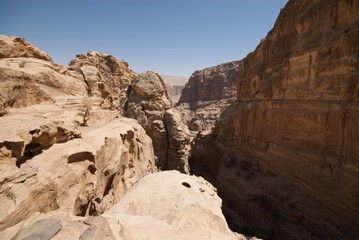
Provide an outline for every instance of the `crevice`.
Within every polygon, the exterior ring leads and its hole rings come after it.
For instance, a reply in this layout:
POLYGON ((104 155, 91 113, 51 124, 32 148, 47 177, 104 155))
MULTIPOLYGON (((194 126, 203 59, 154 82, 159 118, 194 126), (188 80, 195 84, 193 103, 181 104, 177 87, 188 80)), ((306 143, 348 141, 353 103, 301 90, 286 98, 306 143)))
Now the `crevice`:
POLYGON ((27 144, 25 148, 25 150, 23 156, 16 160, 16 166, 19 167, 28 160, 32 158, 37 155, 41 154, 43 151, 41 144, 40 144, 36 142, 32 142, 28 144, 27 144))
MULTIPOLYGON (((95 159, 94 155, 90 152, 86 152, 81 152, 70 155, 67 159, 69 164, 74 163, 85 161, 87 160, 91 162, 95 163, 95 159)), ((91 173, 92 170, 96 170, 96 168, 94 169, 89 169, 91 173)))
POLYGON ((82 68, 79 68, 79 72, 82 76, 84 80, 85 85, 86 83, 87 88, 87 92, 90 97, 92 94, 91 88, 90 87, 87 81, 86 82, 86 78, 85 75, 81 69, 82 68))
POLYGON ((24 142, 15 143, 7 142, 0 143, 0 148, 4 146, 12 151, 12 156, 16 158, 16 166, 20 168, 20 166, 37 155, 41 154, 45 150, 49 149, 51 147, 56 143, 64 143, 75 138, 79 137, 73 132, 57 126, 54 135, 49 133, 53 130, 47 125, 40 127, 40 129, 34 129, 28 132, 32 135, 32 139, 29 143, 24 146, 24 142))
POLYGON ((112 174, 114 175, 111 175, 108 179, 106 186, 104 190, 103 197, 107 196, 112 188, 113 181, 116 175, 117 174, 112 174))
POLYGON ((22 150, 24 149, 24 143, 23 141, 17 142, 13 142, 5 141, 0 143, 0 149, 2 149, 4 147, 9 151, 11 152, 11 157, 18 159, 21 158, 22 154, 22 150))
POLYGON ((129 85, 126 93, 127 94, 125 103, 124 104, 124 112, 127 113, 128 109, 128 104, 131 92, 132 92, 132 87, 130 86, 129 85))

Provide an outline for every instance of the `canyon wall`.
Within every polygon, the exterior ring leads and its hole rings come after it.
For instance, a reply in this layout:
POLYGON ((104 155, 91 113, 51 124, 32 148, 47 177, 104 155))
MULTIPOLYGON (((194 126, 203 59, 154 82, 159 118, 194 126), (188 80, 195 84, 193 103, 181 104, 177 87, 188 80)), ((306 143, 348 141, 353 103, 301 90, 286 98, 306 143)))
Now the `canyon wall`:
POLYGON ((236 78, 240 61, 234 61, 196 71, 192 74, 182 91, 181 96, 176 107, 180 111, 183 121, 194 131, 200 131, 212 128, 219 117, 221 112, 235 100, 236 94, 236 78))
POLYGON ((273 28, 261 42, 256 49, 240 62, 237 78, 237 101, 222 114, 220 122, 216 126, 213 134, 200 136, 194 145, 190 166, 194 173, 206 174, 217 186, 224 201, 227 217, 233 223, 232 227, 255 231, 264 238, 286 239, 283 235, 295 239, 343 239, 354 238, 359 235, 357 227, 359 220, 359 90, 359 2, 355 0, 310 0, 298 1, 290 0, 281 12, 273 28), (253 217, 254 212, 258 213, 261 217, 253 217))

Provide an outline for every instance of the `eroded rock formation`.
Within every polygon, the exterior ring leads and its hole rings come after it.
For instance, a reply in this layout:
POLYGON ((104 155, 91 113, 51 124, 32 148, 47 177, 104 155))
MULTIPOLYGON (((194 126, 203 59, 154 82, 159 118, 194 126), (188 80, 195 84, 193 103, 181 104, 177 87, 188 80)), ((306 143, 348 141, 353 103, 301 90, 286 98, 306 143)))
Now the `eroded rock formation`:
POLYGON ((194 154, 190 164, 195 173, 205 174, 219 188, 219 195, 223 197, 226 215, 234 228, 249 232, 255 232, 264 238, 281 239, 354 239, 359 235, 357 227, 359 220, 359 151, 359 80, 359 2, 354 0, 342 1, 311 0, 297 1, 291 0, 281 12, 273 28, 254 51, 242 60, 239 68, 237 84, 237 101, 222 114, 220 122, 212 134, 200 136, 192 149, 194 154))
MULTIPOLYGON (((87 62, 73 61, 74 66, 69 68, 53 63, 47 54, 18 38, 1 36, 1 52, 5 52, 0 60, 0 70, 1 102, 8 112, 0 118, 0 200, 2 207, 0 218, 0 231, 10 227, 38 212, 48 213, 57 209, 78 216, 84 216, 101 214, 121 199, 125 192, 142 177, 157 170, 152 142, 142 127, 134 120, 121 117, 119 111, 107 110, 102 104, 109 96, 92 94, 97 88, 89 86, 87 73, 77 73, 77 64, 85 69, 87 62)), ((112 88, 109 92, 120 99, 119 106, 123 105, 128 100, 120 97, 125 93, 126 98, 130 83, 124 81, 125 88, 113 86, 120 75, 125 78, 133 75, 124 62, 118 62, 111 56, 90 52, 87 56, 95 61, 90 64, 106 59, 105 63, 99 66, 99 76, 105 83, 105 87, 112 88), (106 78, 112 74, 115 75, 110 80, 106 78)), ((22 239, 24 232, 15 237, 22 239)), ((93 85, 98 87, 100 82, 93 85)))
POLYGON ((53 63, 48 55, 20 38, 3 36, 0 36, 0 51, 2 52, 0 60, 0 86, 1 90, 0 101, 0 108, 19 107, 28 106, 42 102, 53 103, 57 101, 59 97, 83 96, 87 95, 87 87, 81 75, 73 71, 68 71, 66 67, 53 63))
POLYGON ((7 53, 0 60, 0 96, 3 112, 0 123, 0 218, 0 239, 7 239, 138 239, 152 237, 160 239, 176 236, 180 239, 187 239, 191 236, 198 238, 205 236, 223 239, 245 239, 245 237, 229 230, 220 209, 221 203, 213 187, 201 178, 182 175, 177 172, 160 173, 138 185, 140 179, 158 170, 157 165, 164 169, 178 169, 183 172, 188 172, 187 158, 189 143, 186 126, 182 122, 180 116, 172 107, 163 82, 157 73, 150 72, 137 76, 129 69, 127 64, 110 56, 95 52, 77 56, 69 68, 55 64, 47 54, 20 39, 1 36, 2 51, 7 53), (127 191, 137 184, 128 198, 124 197, 127 191), (138 120, 122 117, 123 111, 138 120), (155 158, 154 149, 160 157, 163 151, 163 159, 155 158), (151 230, 146 232, 138 231, 139 228, 151 230), (154 146, 146 131, 153 138, 154 146))
POLYGON ((41 236, 54 240, 61 239, 165 239, 173 238, 178 239, 208 239, 243 240, 248 239, 242 235, 231 232, 227 225, 221 210, 221 199, 217 196, 215 188, 202 178, 181 174, 176 171, 167 171, 149 175, 140 180, 121 200, 101 216, 89 217, 82 217, 70 215, 63 211, 57 210, 47 214, 34 215, 28 219, 0 233, 1 239, 16 239, 33 238, 41 236))
POLYGON ((103 99, 101 106, 102 108, 111 109, 116 109, 122 114, 129 94, 129 88, 136 75, 128 66, 127 62, 119 60, 112 56, 93 51, 89 51, 86 55, 77 55, 75 59, 70 62, 70 68, 82 74, 87 85, 90 96, 95 96, 103 99))
POLYGON ((137 120, 143 126, 147 133, 153 140, 155 154, 158 158, 158 167, 163 170, 174 169, 184 172, 189 172, 188 163, 189 139, 187 127, 183 123, 178 113, 172 106, 165 85, 161 77, 155 72, 150 71, 143 74, 139 74, 133 82, 131 86, 130 94, 128 99, 126 111, 126 116, 137 120))
POLYGON ((135 120, 123 118, 119 119, 116 118, 86 127, 71 128, 73 123, 71 118, 77 116, 75 112, 64 113, 63 109, 52 105, 43 106, 40 108, 32 107, 15 110, 3 117, 1 127, 2 133, 0 141, 1 151, 1 176, 0 201, 3 207, 0 222, 0 229, 3 230, 27 218, 36 212, 46 212, 58 209, 65 210, 75 215, 82 216, 100 214, 117 202, 129 188, 145 175, 156 171, 155 161, 153 153, 152 142, 143 129, 135 120), (31 124, 17 124, 23 121, 31 120, 31 124))
POLYGON ((199 131, 212 128, 219 117, 221 112, 235 100, 236 94, 236 79, 239 63, 239 61, 234 61, 194 72, 186 84, 176 107, 179 111, 184 122, 189 126, 190 130, 199 131))

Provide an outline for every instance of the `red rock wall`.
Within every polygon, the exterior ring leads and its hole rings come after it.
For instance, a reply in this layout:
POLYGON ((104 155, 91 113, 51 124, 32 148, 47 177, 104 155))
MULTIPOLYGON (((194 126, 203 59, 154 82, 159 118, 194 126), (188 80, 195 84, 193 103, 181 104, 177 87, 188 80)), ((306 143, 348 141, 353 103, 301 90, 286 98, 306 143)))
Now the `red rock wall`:
POLYGON ((235 111, 236 116, 231 127, 232 141, 240 150, 261 159, 264 164, 292 180, 306 190, 316 195, 332 208, 352 219, 359 220, 359 18, 359 0, 331 1, 326 0, 316 1, 308 0, 306 1, 290 1, 280 14, 274 28, 255 50, 244 61, 238 76, 237 89, 237 99, 241 102, 235 111))
POLYGON ((236 76, 239 62, 237 61, 225 63, 214 67, 207 68, 202 70, 195 71, 191 76, 182 91, 180 99, 178 103, 188 103, 192 106, 196 106, 199 101, 206 101, 219 100, 221 99, 235 97, 236 94, 235 89, 236 76))
MULTIPOLYGON (((250 200, 253 189, 244 190, 241 173, 243 169, 248 170, 248 163, 256 172, 269 173, 279 176, 320 202, 322 206, 340 217, 351 230, 344 230, 339 227, 335 230, 315 230, 317 235, 328 239, 344 239, 348 231, 357 232, 357 225, 359 221, 359 0, 290 0, 280 14, 273 28, 254 51, 241 61, 237 81, 237 102, 225 111, 212 136, 214 152, 210 157, 200 150, 199 156, 193 155, 191 163, 193 169, 209 169, 223 199, 225 208, 229 209, 232 220, 241 218, 253 220, 253 230, 262 228, 263 234, 258 236, 271 238, 273 231, 277 239, 286 239, 280 237, 279 226, 274 226, 269 232, 264 227, 272 224, 260 219, 242 214, 252 214, 239 205, 250 200)), ((329 222, 329 218, 315 219, 311 212, 320 211, 315 209, 308 211, 310 207, 302 204, 303 209, 307 208, 307 223, 304 227, 309 229, 314 223, 318 226, 329 222)), ((277 206, 283 202, 279 193, 268 192, 268 198, 277 206)), ((282 224, 292 221, 300 226, 287 212, 279 217, 288 218, 282 224)), ((296 237, 302 235, 299 226, 292 233, 298 230, 296 237)), ((260 180, 255 180, 258 188, 262 187, 260 180)), ((298 212, 292 209, 290 214, 298 216, 298 212)), ((268 219, 279 222, 278 217, 268 219)), ((253 176, 248 174, 247 180, 253 176)))

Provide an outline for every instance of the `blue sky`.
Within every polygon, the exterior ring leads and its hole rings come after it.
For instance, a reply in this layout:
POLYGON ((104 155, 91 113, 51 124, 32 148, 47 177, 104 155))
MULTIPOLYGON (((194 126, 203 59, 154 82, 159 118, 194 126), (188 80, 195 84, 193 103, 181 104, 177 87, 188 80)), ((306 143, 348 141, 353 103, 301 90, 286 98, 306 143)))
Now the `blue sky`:
POLYGON ((78 54, 83 54, 90 50, 106 53, 129 62, 130 67, 137 72, 144 72, 148 70, 153 70, 165 75, 184 76, 189 77, 193 71, 226 62, 241 59, 254 50, 260 41, 273 26, 281 8, 285 6, 287 0, 116 0, 105 0, 101 1, 89 0, 0 0, 0 34, 25 37, 25 39, 50 54, 55 62, 62 64, 66 64, 78 54))

